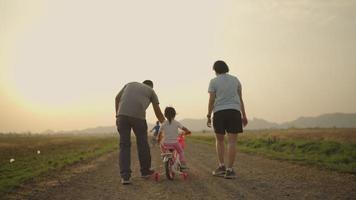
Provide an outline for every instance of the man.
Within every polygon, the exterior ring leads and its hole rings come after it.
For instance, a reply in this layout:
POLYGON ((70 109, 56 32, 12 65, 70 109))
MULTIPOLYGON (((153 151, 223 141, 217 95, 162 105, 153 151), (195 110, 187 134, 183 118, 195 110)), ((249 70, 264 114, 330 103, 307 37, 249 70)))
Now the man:
POLYGON ((153 82, 149 80, 145 80, 143 83, 133 82, 126 84, 122 90, 118 94, 115 99, 116 117, 116 123, 120 138, 120 149, 119 162, 121 179, 122 185, 130 184, 131 170, 130 166, 131 162, 131 154, 130 150, 131 144, 131 131, 132 129, 136 137, 137 146, 141 175, 143 177, 150 177, 154 172, 151 168, 151 159, 150 150, 148 142, 146 116, 146 110, 151 102, 157 119, 162 123, 164 121, 164 117, 159 106, 159 101, 157 96, 153 89, 153 82))

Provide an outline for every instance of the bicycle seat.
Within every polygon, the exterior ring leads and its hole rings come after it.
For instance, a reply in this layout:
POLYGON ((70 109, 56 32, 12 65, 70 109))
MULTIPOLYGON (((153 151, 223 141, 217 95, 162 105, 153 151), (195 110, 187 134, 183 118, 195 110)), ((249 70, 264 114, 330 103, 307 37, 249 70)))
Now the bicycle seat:
POLYGON ((166 153, 161 153, 161 156, 170 156, 174 155, 170 152, 166 153))

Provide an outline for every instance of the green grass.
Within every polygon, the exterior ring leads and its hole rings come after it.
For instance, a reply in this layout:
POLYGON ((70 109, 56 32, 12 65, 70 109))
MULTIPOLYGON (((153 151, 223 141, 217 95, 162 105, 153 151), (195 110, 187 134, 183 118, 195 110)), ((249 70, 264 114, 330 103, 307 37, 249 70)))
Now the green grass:
MULTIPOLYGON (((243 152, 260 154, 272 158, 293 161, 300 163, 304 163, 311 164, 338 171, 356 174, 356 143, 342 143, 333 141, 321 140, 293 139, 281 139, 266 137, 267 138, 243 137, 239 137, 237 144, 239 150, 243 152)), ((215 138, 212 136, 193 136, 188 139, 193 141, 210 144, 215 144, 215 138)))
POLYGON ((36 135, 32 136, 24 135, 14 135, 0 135, 0 196, 2 196, 10 191, 14 188, 37 176, 43 175, 49 172, 62 169, 64 166, 95 157, 114 150, 118 147, 117 138, 112 136, 80 136, 68 135, 50 136, 36 135), (12 163, 9 162, 12 157, 16 161, 12 163), (37 150, 41 150, 41 154, 37 154, 37 150))

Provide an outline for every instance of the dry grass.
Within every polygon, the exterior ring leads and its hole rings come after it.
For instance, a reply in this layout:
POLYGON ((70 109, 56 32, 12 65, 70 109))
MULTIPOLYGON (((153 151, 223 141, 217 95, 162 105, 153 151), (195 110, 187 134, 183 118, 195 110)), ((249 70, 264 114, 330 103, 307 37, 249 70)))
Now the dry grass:
MULTIPOLYGON (((286 130, 274 130, 252 131, 247 131, 239 136, 237 143, 239 149, 244 152, 261 154, 273 158, 311 164, 342 172, 346 172, 356 174, 356 129, 288 129, 286 130)), ((194 134, 187 140, 189 140, 213 144, 215 143, 214 134, 212 133, 200 133, 194 134)))
POLYGON ((284 130, 271 130, 251 131, 247 131, 243 134, 241 134, 241 138, 274 138, 282 140, 290 139, 297 140, 328 141, 332 141, 342 143, 356 143, 356 129, 288 129, 284 130))
MULTIPOLYGON (((315 128, 310 129, 290 129, 272 130, 274 129, 266 130, 247 130, 243 132, 245 133, 239 134, 238 138, 243 139, 254 139, 273 138, 281 140, 291 139, 298 140, 326 141, 332 141, 342 143, 356 143, 356 128, 333 128, 327 129, 315 128)), ((209 137, 214 136, 214 132, 194 132, 191 136, 197 136, 202 137, 206 136, 209 137)))
POLYGON ((93 158, 116 149, 118 145, 117 137, 109 135, 92 136, 78 135, 53 135, 49 136, 45 135, 40 135, 0 134, 0 196, 9 192, 18 186, 35 177, 48 173, 52 171, 59 170, 68 165, 88 159, 93 158), (15 162, 8 162, 14 157, 15 162), (36 150, 41 150, 39 155, 36 150))

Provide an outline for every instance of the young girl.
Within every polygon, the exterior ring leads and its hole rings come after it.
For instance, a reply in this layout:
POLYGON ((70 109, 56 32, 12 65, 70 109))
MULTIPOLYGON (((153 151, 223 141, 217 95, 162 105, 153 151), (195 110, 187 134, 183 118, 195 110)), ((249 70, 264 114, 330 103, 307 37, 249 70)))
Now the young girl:
POLYGON ((175 149, 179 155, 179 158, 181 163, 181 167, 182 169, 186 169, 186 163, 184 154, 182 146, 180 145, 178 141, 179 132, 178 128, 184 131, 186 135, 192 133, 180 123, 174 119, 176 114, 175 108, 171 107, 166 107, 165 110, 164 115, 167 119, 162 125, 160 129, 158 139, 162 146, 162 150, 167 149, 175 149), (162 137, 162 133, 163 135, 163 139, 161 139, 162 137))

